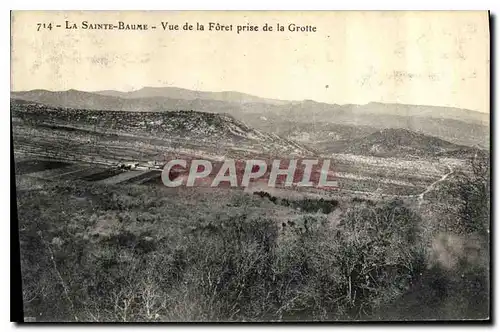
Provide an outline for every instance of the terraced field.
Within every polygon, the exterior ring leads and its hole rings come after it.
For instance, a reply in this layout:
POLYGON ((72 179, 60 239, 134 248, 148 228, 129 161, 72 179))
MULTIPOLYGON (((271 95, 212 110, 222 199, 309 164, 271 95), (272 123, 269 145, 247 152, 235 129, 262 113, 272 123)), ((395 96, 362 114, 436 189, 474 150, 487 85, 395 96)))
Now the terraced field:
POLYGON ((98 182, 104 184, 118 184, 122 183, 131 184, 140 184, 155 178, 160 178, 162 172, 155 170, 145 170, 141 171, 131 170, 124 170, 113 167, 107 167, 102 165, 83 163, 72 163, 57 161, 52 161, 44 159, 25 159, 16 163, 16 172, 17 176, 35 178, 40 180, 57 181, 68 181, 81 180, 91 182, 98 182))

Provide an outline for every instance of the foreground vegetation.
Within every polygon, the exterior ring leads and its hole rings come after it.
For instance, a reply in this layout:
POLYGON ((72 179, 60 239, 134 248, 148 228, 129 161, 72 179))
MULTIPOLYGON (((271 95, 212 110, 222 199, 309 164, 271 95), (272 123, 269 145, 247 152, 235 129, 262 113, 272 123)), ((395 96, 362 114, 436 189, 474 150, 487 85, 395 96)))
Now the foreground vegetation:
POLYGON ((42 183, 35 189, 18 191, 19 221, 25 316, 45 321, 57 320, 78 321, 232 321, 299 320, 459 318, 486 318, 488 314, 488 260, 475 259, 488 252, 489 206, 484 206, 478 195, 490 194, 480 178, 485 170, 477 169, 474 176, 454 187, 468 197, 464 204, 456 204, 460 218, 454 219, 461 227, 445 225, 447 238, 443 240, 441 228, 430 229, 429 223, 402 201, 377 202, 354 200, 344 207, 329 201, 278 201, 270 195, 249 195, 236 191, 220 193, 198 193, 193 189, 180 192, 161 187, 129 186, 106 187, 87 183, 42 183), (477 257, 457 248, 452 239, 477 239, 477 257), (336 223, 332 223, 327 214, 338 209, 342 210, 336 223), (412 310, 412 301, 414 308, 433 308, 426 316, 414 316, 426 310, 412 310))

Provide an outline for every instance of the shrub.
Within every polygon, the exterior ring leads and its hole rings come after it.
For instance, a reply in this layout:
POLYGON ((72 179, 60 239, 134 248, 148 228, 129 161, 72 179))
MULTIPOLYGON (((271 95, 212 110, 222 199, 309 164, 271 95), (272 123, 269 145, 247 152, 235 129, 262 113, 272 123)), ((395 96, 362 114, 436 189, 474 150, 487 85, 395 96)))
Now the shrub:
POLYGON ((489 157, 479 155, 469 159, 469 167, 471 171, 468 173, 459 173, 457 185, 452 188, 451 193, 459 202, 458 213, 461 224, 466 234, 479 233, 486 236, 489 229, 490 215, 490 164, 489 157))
POLYGON ((405 292, 425 267, 425 252, 420 243, 419 232, 420 217, 401 202, 397 200, 375 208, 355 208, 350 210, 341 222, 343 235, 340 240, 340 249, 337 258, 342 270, 342 278, 338 285, 346 295, 345 299, 350 312, 356 315, 370 313, 384 303, 389 303, 405 292))
MULTIPOLYGON (((26 313, 47 320, 110 321, 200 321, 314 320, 362 318, 402 294, 422 267, 422 257, 419 247, 419 218, 400 201, 374 206, 357 205, 345 213, 338 228, 333 228, 324 214, 301 214, 296 221, 304 224, 296 227, 291 224, 281 231, 276 220, 262 216, 260 208, 252 198, 239 197, 227 211, 210 209, 210 203, 197 205, 197 214, 175 196, 168 202, 156 192, 140 193, 131 191, 113 196, 104 189, 64 187, 20 197, 22 206, 20 220, 23 275, 26 313), (85 206, 69 204, 76 190, 91 197, 85 206), (149 208, 146 214, 132 199, 132 195, 149 208), (34 209, 42 202, 45 210, 34 209)), ((318 200, 290 201, 315 210, 320 206, 334 206, 336 201, 318 200)))

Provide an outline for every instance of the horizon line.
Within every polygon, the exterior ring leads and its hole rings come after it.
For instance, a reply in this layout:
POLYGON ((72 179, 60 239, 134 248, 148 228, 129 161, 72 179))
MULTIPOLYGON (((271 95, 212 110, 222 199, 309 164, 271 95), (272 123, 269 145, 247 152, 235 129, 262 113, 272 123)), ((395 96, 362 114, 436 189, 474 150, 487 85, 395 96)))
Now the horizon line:
MULTIPOLYGON (((143 86, 143 87, 127 91, 113 89, 93 90, 82 90, 71 88, 64 90, 52 90, 40 88, 27 90, 10 91, 10 93, 19 93, 36 91, 59 92, 68 92, 72 90, 86 93, 99 94, 99 92, 110 91, 127 94, 139 91, 147 88, 164 89, 178 89, 201 93, 238 93, 261 99, 273 100, 285 103, 300 103, 310 101, 320 104, 346 106, 350 105, 357 106, 362 106, 372 104, 398 105, 417 106, 425 106, 459 109, 484 114, 491 114, 490 109, 488 112, 484 112, 477 110, 467 108, 463 108, 455 106, 421 104, 417 104, 392 102, 370 101, 363 104, 349 103, 341 104, 318 101, 313 99, 291 100, 267 97, 264 97, 248 93, 232 90, 213 91, 201 90, 196 90, 174 86, 143 86)), ((168 98, 170 97, 156 96, 152 96, 150 97, 144 97, 130 98, 133 99, 153 98, 158 97, 168 98)), ((119 96, 102 95, 105 96, 126 99, 119 96)), ((200 100, 208 100, 206 99, 196 98, 200 100)), ((190 100, 191 99, 180 99, 181 100, 190 100)), ((172 99, 178 99, 180 98, 169 98, 172 99)))

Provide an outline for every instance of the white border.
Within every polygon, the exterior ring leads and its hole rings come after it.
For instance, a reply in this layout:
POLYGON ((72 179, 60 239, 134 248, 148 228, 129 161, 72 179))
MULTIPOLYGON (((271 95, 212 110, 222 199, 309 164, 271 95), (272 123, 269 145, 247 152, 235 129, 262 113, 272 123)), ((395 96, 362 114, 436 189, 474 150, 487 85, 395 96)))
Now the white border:
POLYGON ((39 2, 35 1, 16 1, 11 8, 18 10, 22 9, 65 10, 85 10, 89 9, 100 10, 214 10, 483 10, 490 9, 494 2, 485 0, 442 2, 427 0, 422 0, 413 2, 381 0, 377 1, 361 0, 353 0, 335 3, 318 0, 296 1, 298 0, 282 1, 258 0, 243 2, 214 0, 210 1, 196 0, 189 0, 174 2, 148 1, 134 1, 126 0, 111 4, 106 4, 98 0, 87 0, 83 2, 73 2, 57 0, 39 2))
MULTIPOLYGON (((312 0, 288 1, 253 0, 248 2, 222 1, 185 0, 174 2, 150 1, 144 0, 138 1, 124 0, 111 4, 104 4, 102 0, 69 1, 65 0, 26 1, 18 0, 14 2, 5 1, 1 3, 2 8, 1 15, 2 28, 0 34, 3 47, 1 70, 3 81, 1 92, 3 106, 0 112, 0 133, 1 137, 0 142, 1 155, 4 158, 0 164, 1 183, 0 210, 2 214, 1 223, 1 233, 4 237, 1 258, 1 266, 5 272, 1 274, 0 298, 1 302, 1 330, 14 329, 15 325, 10 322, 10 255, 10 150, 10 50, 7 54, 7 47, 10 43, 10 14, 8 10, 160 10, 485 10, 490 9, 493 15, 500 15, 499 0, 449 1, 421 0, 412 2, 383 0, 373 1, 352 0, 333 3, 329 1, 312 0)), ((404 329, 415 330, 422 328, 429 330, 448 328, 475 331, 484 328, 468 325, 460 326, 427 326, 423 325, 419 327, 405 325, 404 329)), ((375 326, 355 325, 344 328, 366 331, 399 328, 403 326, 375 326)), ((268 326, 254 326, 250 328, 262 331, 278 328, 310 328, 305 326, 285 326, 272 325, 268 326)), ((202 326, 165 326, 170 332, 181 328, 191 330, 202 326)), ((99 330, 128 328, 120 324, 120 326, 105 326, 93 327, 99 330)), ((495 274, 495 292, 494 299, 498 299, 499 276, 495 274)), ((496 177, 495 186, 498 189, 498 160, 494 160, 496 177)), ((500 207, 500 198, 495 194, 492 206, 500 207)), ((342 326, 314 326, 314 329, 323 330, 327 328, 338 328, 342 326)), ((241 326, 231 325, 229 326, 213 326, 209 328, 237 328, 241 326)), ((495 305, 494 318, 499 319, 498 305, 495 305)), ((44 328, 48 330, 68 327, 64 325, 44 328)), ((495 252, 493 257, 499 257, 498 246, 495 246, 495 252)), ((489 93, 498 95, 498 86, 489 93)), ((498 236, 498 226, 494 226, 496 241, 498 236)), ((495 116, 495 127, 498 131, 498 116, 495 116)), ((494 44, 498 45, 498 34, 496 32, 494 44)), ((82 330, 86 327, 78 326, 74 330, 82 330)), ((493 76, 498 80, 497 69, 493 76)), ((498 31, 499 22, 497 16, 496 25, 498 31)), ((492 109, 499 107, 497 101, 492 109)), ((139 327, 131 326, 134 330, 139 327)), ((498 150, 494 154, 498 156, 498 150)), ((142 327, 138 330, 147 329, 142 327)))

